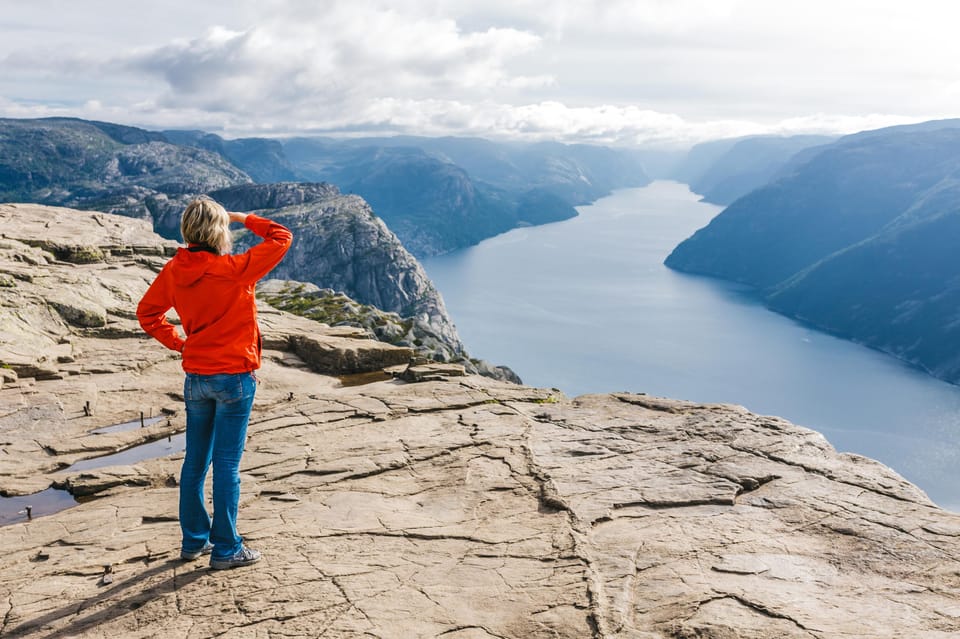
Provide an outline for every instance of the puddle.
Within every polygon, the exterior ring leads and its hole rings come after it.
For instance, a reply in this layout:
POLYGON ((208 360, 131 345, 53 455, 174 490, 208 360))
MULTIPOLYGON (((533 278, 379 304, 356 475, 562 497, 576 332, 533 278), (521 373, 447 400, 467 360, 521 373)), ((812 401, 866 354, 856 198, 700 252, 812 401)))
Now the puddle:
POLYGON ((143 419, 142 424, 140 419, 110 426, 100 428, 90 431, 90 434, 103 434, 124 432, 134 430, 141 427, 149 426, 162 420, 165 416, 162 415, 143 419))
POLYGON ((376 382, 391 380, 393 376, 381 370, 372 372, 347 375, 337 376, 340 382, 342 387, 348 387, 364 385, 376 382))
POLYGON ((49 488, 40 492, 29 495, 6 497, 0 497, 0 527, 29 520, 26 511, 27 506, 31 507, 32 518, 56 513, 74 506, 80 503, 68 491, 59 489, 49 488))
POLYGON ((168 456, 185 451, 185 433, 180 433, 168 438, 164 438, 127 449, 113 454, 96 457, 79 461, 72 465, 57 472, 68 473, 101 468, 109 466, 134 464, 141 461, 168 456))
MULTIPOLYGON (((26 521, 68 509, 89 498, 76 498, 67 491, 61 489, 50 488, 33 494, 21 496, 0 497, 0 527, 26 521), (28 505, 30 509, 30 518, 27 513, 28 505)), ((127 449, 113 454, 82 460, 61 471, 66 473, 90 470, 117 465, 127 465, 150 459, 176 454, 185 450, 185 433, 180 433, 168 438, 164 438, 127 449)), ((96 433, 105 433, 120 432, 140 427, 140 419, 132 422, 105 427, 91 432, 96 433)), ((161 416, 143 420, 146 426, 155 423, 166 416, 161 416)))

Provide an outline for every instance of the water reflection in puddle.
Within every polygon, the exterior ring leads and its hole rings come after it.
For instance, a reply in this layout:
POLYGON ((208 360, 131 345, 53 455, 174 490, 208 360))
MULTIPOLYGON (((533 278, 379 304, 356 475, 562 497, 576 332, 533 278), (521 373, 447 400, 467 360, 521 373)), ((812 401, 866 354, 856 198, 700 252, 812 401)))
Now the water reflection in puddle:
MULTIPOLYGON (((29 495, 0 497, 0 526, 5 526, 56 513, 68 509, 89 498, 77 499, 66 490, 51 488, 29 495)), ((126 465, 183 452, 185 448, 185 433, 180 433, 170 437, 150 442, 113 454, 82 460, 59 472, 68 473, 95 469, 117 465, 126 465)), ((140 427, 140 420, 99 429, 93 433, 120 432, 140 427)), ((149 425, 160 420, 162 416, 145 420, 145 425, 149 425)))
POLYGON ((171 455, 185 451, 185 433, 179 433, 169 438, 165 438, 130 448, 113 454, 82 460, 58 472, 68 473, 86 470, 91 470, 109 466, 133 464, 142 461, 171 455))
POLYGON ((90 434, 103 434, 124 432, 133 430, 137 428, 149 426, 162 420, 165 416, 160 416, 145 418, 123 423, 100 428, 90 431, 90 434))
POLYGON ((6 497, 0 497, 0 526, 4 526, 59 512, 79 504, 78 500, 65 490, 50 488, 30 495, 6 497), (30 517, 27 513, 27 507, 30 507, 30 517))

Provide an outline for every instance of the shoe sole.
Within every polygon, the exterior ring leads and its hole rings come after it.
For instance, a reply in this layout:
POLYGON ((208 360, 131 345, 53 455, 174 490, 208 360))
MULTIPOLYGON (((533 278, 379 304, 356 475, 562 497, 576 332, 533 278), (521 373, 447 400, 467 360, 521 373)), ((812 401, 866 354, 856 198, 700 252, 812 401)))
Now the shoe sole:
POLYGON ((185 561, 192 561, 197 559, 204 555, 208 555, 212 552, 212 548, 191 553, 181 552, 180 558, 185 561))
POLYGON ((222 570, 242 567, 254 564, 261 560, 261 556, 254 559, 241 561, 229 560, 211 560, 210 564, 210 568, 214 570, 222 570))

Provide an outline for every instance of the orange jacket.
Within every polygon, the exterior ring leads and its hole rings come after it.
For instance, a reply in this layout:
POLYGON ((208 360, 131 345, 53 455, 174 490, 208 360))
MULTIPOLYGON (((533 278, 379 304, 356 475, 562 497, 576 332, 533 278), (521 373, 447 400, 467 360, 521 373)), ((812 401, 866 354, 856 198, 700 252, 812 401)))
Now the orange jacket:
POLYGON ((136 311, 141 327, 168 348, 182 353, 182 368, 187 372, 207 375, 219 373, 237 373, 253 371, 260 367, 261 338, 257 320, 254 292, 256 283, 281 261, 292 242, 292 233, 282 225, 249 213, 245 220, 245 227, 265 240, 241 255, 217 255, 193 245, 180 249, 163 268, 142 298, 136 311), (186 335, 185 341, 164 315, 171 307, 176 310, 186 335))

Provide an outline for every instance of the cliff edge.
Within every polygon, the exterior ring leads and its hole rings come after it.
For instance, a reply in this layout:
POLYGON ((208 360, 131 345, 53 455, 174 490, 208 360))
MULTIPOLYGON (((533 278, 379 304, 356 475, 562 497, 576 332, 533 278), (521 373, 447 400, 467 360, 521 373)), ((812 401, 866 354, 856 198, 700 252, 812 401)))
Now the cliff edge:
POLYGON ((130 310, 166 251, 163 241, 140 233, 143 222, 121 219, 109 242, 96 240, 115 218, 71 210, 72 230, 58 233, 56 209, 22 205, 0 207, 7 233, 0 243, 0 356, 4 381, 0 397, 0 637, 435 637, 477 639, 493 637, 722 638, 955 637, 960 631, 960 516, 939 509, 919 490, 876 461, 835 452, 818 433, 729 405, 708 405, 629 394, 565 397, 553 390, 520 386, 439 367, 417 384, 385 377, 331 376, 335 373, 401 368, 409 352, 263 306, 266 355, 243 463, 239 530, 265 557, 256 567, 222 572, 179 559, 176 440, 184 425, 178 357, 138 332, 130 310), (108 457, 168 441, 174 455, 139 459, 108 457), (32 246, 14 230, 22 223, 44 228, 44 245, 32 246))

